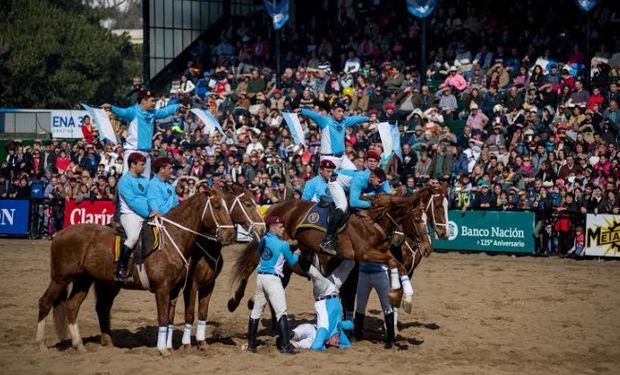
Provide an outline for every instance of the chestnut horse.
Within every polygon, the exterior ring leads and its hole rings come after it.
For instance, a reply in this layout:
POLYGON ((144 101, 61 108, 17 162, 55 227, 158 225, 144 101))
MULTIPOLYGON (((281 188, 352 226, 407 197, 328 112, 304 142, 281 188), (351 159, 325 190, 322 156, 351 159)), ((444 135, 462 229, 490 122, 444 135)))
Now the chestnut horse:
MULTIPOLYGON (((114 229, 106 226, 91 224, 78 224, 62 230, 51 243, 51 280, 47 289, 39 301, 39 311, 36 342, 41 349, 46 349, 45 340, 45 318, 54 306, 54 319, 60 340, 65 338, 65 325, 68 324, 73 347, 81 351, 85 351, 78 329, 77 320, 79 309, 93 283, 97 294, 96 310, 102 334, 101 339, 103 346, 112 344, 110 333, 110 310, 114 299, 122 287, 132 289, 143 289, 137 270, 132 266, 133 285, 122 285, 114 281, 115 258, 112 249, 114 238, 114 229), (71 292, 67 299, 67 289, 72 282, 71 292)), ((150 289, 156 295, 159 331, 168 330, 170 319, 170 300, 176 298, 187 277, 191 252, 197 236, 203 236, 219 240, 224 244, 232 243, 235 238, 235 233, 222 192, 209 190, 203 193, 194 195, 172 210, 164 217, 160 219, 163 240, 159 249, 144 260, 144 264, 150 289), (198 233, 204 229, 209 235, 198 233)), ((164 355, 170 354, 166 348, 158 347, 159 352, 164 355)))
MULTIPOLYGON (((210 299, 215 286, 215 282, 223 267, 223 258, 221 254, 222 245, 218 242, 207 240, 199 240, 192 255, 193 262, 190 272, 190 287, 184 289, 185 315, 185 323, 182 343, 185 347, 191 345, 191 332, 195 316, 196 295, 198 298, 198 323, 196 333, 196 345, 201 349, 206 348, 206 337, 205 333, 210 299)), ((265 224, 250 191, 238 185, 233 185, 224 189, 225 193, 225 199, 230 210, 230 215, 233 223, 241 225, 244 229, 258 240, 265 233, 265 224)), ((177 301, 173 301, 173 309, 177 301)), ((174 310, 170 315, 174 317, 174 310)))
MULTIPOLYGON (((418 189, 413 195, 405 197, 385 195, 379 195, 374 200, 372 208, 352 214, 345 229, 339 236, 343 257, 360 261, 387 264, 390 269, 397 271, 401 278, 392 277, 391 300, 396 305, 400 305, 401 294, 399 281, 410 284, 406 269, 388 250, 390 242, 388 237, 402 226, 405 236, 416 238, 415 223, 415 211, 421 203, 424 207, 422 215, 431 218, 430 223, 433 227, 437 236, 441 238, 447 238, 447 203, 445 187, 433 185, 418 189)), ((298 232, 296 230, 303 217, 314 203, 305 201, 295 201, 289 200, 271 207, 266 216, 277 215, 285 219, 285 235, 298 241, 300 248, 320 254, 318 246, 323 236, 322 232, 310 229, 298 232)), ((233 274, 233 283, 238 282, 239 284, 234 295, 228 302, 229 311, 234 311, 243 297, 248 280, 258 263, 258 254, 255 244, 249 244, 235 264, 233 274)), ((411 295, 405 292, 405 310, 410 309, 411 295)))

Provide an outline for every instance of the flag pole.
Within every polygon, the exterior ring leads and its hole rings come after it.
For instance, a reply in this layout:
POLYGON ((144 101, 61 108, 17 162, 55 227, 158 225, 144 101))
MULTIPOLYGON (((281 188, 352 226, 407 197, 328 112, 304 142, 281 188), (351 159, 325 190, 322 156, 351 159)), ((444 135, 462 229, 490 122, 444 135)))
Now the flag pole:
POLYGON ((426 84, 426 68, 427 64, 426 59, 426 50, 427 34, 426 30, 427 26, 426 18, 421 18, 422 24, 421 47, 420 77, 421 79, 421 84, 426 84))
POLYGON ((281 74, 282 76, 281 67, 281 46, 280 48, 281 42, 281 28, 276 30, 275 29, 276 45, 276 87, 279 88, 281 87, 281 74))

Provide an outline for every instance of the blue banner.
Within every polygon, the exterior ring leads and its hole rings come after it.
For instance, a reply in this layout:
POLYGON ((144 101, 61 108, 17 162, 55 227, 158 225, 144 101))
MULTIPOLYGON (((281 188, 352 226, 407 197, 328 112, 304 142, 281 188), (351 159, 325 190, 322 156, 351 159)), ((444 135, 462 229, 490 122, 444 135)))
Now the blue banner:
POLYGON ((403 159, 402 154, 401 139, 401 135, 399 130, 398 123, 394 124, 396 125, 390 125, 390 130, 392 135, 393 145, 393 151, 396 156, 402 161, 403 159))
POLYGON ((425 18, 430 15, 433 11, 437 4, 437 0, 407 0, 407 8, 411 14, 419 18, 425 18))
POLYGON ((588 12, 597 4, 597 0, 575 0, 575 1, 577 4, 583 11, 588 12))
POLYGON ((282 28, 289 18, 289 0, 264 0, 264 3, 266 10, 273 19, 273 25, 275 30, 282 28))
POLYGON ((29 200, 18 200, 0 199, 0 235, 28 235, 29 229, 29 218, 30 214, 29 209, 30 209, 29 200))

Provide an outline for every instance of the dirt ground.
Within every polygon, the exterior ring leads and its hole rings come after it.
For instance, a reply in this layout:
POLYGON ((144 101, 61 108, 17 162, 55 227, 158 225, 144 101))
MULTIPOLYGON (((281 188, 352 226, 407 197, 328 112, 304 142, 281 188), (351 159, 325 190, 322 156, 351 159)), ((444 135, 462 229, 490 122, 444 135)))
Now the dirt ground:
MULTIPOLYGON (((620 304, 620 261, 576 261, 566 259, 454 254, 435 254, 424 260, 414 277, 414 312, 410 315, 402 315, 398 348, 386 351, 378 340, 382 337, 382 324, 378 299, 372 295, 367 332, 371 340, 353 344, 353 348, 343 351, 331 349, 326 353, 305 352, 296 356, 280 355, 275 348, 275 336, 267 327, 259 330, 260 340, 265 343, 256 354, 242 352, 239 347, 245 342, 248 314, 245 303, 234 313, 227 312, 226 303, 230 295, 229 269, 241 246, 224 248, 226 263, 212 299, 207 335, 210 346, 204 352, 197 349, 178 350, 169 358, 161 358, 156 352, 156 318, 154 296, 148 292, 122 291, 112 311, 113 337, 117 348, 101 347, 92 292, 83 305, 79 318, 80 331, 85 341, 87 353, 81 354, 71 349, 69 341, 59 342, 54 333, 51 313, 47 320, 47 352, 39 352, 34 344, 38 301, 49 281, 49 241, 4 240, 0 241, 0 372, 6 374, 121 374, 203 372, 218 373, 272 373, 285 370, 287 374, 330 373, 347 374, 422 373, 441 374, 564 373, 577 374, 620 373, 620 320, 618 316, 620 304)), ((313 319, 312 285, 305 279, 294 277, 287 293, 292 326, 313 319)), ((181 332, 175 334, 175 347, 180 346, 181 332)), ((252 295, 255 287, 252 283, 245 295, 252 295)), ((181 323, 182 311, 177 311, 177 323, 181 323)))

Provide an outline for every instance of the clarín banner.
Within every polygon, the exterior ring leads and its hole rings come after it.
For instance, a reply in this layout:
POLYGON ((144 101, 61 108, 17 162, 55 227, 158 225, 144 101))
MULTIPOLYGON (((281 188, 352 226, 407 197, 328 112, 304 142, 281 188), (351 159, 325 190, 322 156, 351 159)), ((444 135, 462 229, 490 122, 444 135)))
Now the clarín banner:
POLYGON ((113 201, 101 200, 85 200, 77 203, 73 200, 70 200, 65 203, 64 228, 74 224, 87 223, 106 225, 111 222, 115 212, 116 207, 113 201))
POLYGON ((620 215, 612 215, 602 214, 596 215, 592 214, 588 214, 586 218, 585 249, 585 255, 590 256, 620 257, 620 215))
POLYGON ((449 211, 449 230, 450 234, 448 240, 433 240, 433 248, 447 250, 493 252, 526 253, 534 253, 535 247, 533 235, 535 223, 534 213, 530 212, 494 211, 468 211, 464 213, 457 210, 449 211))

